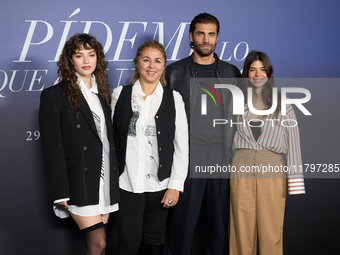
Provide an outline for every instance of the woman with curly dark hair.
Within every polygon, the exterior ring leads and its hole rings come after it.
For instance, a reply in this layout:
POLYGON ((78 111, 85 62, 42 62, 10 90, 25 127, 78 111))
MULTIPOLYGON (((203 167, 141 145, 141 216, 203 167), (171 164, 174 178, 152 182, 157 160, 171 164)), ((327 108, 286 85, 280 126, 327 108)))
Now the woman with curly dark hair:
POLYGON ((87 245, 87 254, 105 254, 106 238, 105 229, 110 213, 118 210, 119 195, 117 163, 113 142, 113 133, 111 121, 110 94, 110 89, 107 83, 106 63, 102 46, 93 36, 86 34, 76 34, 67 41, 57 64, 60 83, 44 90, 41 95, 39 118, 43 152, 49 185, 50 195, 54 205, 55 214, 61 218, 72 217, 85 237, 87 245))

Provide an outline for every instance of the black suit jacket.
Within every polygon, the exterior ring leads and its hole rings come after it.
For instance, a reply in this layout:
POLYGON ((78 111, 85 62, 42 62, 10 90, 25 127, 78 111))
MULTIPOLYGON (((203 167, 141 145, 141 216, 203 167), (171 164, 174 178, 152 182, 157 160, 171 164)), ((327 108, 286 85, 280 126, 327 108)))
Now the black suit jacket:
MULTIPOLYGON (((46 89, 41 93, 39 115, 40 128, 44 160, 46 168, 49 185, 49 190, 52 201, 65 198, 70 198, 69 204, 81 206, 98 204, 99 200, 99 187, 102 158, 102 143, 98 135, 93 118, 92 113, 84 97, 81 94, 80 104, 81 108, 79 114, 75 108, 70 110, 69 105, 63 98, 63 89, 61 83, 46 89)), ((104 112, 108 134, 107 134, 110 145, 110 194, 111 204, 119 202, 118 168, 113 139, 113 129, 111 119, 111 109, 109 105, 105 103, 104 99, 99 94, 99 98, 104 112)))

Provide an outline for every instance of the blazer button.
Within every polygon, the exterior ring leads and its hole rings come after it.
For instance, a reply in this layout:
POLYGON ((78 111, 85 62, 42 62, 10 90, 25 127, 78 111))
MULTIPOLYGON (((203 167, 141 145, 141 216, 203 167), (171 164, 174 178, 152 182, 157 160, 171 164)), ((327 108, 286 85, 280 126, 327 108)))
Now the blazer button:
POLYGON ((87 149, 86 145, 84 148, 83 146, 83 150, 86 151, 87 149))
POLYGON ((161 151, 161 148, 158 149, 161 151))
POLYGON ((158 118, 157 114, 156 116, 155 116, 157 120, 158 118))
POLYGON ((160 134, 160 131, 158 131, 158 134, 160 134))
POLYGON ((162 167, 162 164, 159 166, 162 167))
POLYGON ((82 126, 79 124, 75 126, 78 128, 80 128, 82 126))
POLYGON ((84 171, 87 171, 87 167, 84 167, 84 171))

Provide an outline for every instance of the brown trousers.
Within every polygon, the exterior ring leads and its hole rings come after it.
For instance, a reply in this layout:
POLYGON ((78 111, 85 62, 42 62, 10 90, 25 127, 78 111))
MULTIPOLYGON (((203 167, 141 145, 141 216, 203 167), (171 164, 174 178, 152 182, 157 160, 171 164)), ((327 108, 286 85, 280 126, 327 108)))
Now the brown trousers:
POLYGON ((233 164, 238 171, 231 174, 230 185, 230 255, 256 255, 257 249, 257 238, 258 236, 259 250, 261 255, 282 255, 283 251, 282 246, 284 213, 287 188, 285 173, 279 169, 284 165, 282 155, 266 150, 247 150, 243 149, 236 152, 233 164), (261 172, 267 168, 267 172, 261 172), (278 171, 277 173, 273 169, 278 171))

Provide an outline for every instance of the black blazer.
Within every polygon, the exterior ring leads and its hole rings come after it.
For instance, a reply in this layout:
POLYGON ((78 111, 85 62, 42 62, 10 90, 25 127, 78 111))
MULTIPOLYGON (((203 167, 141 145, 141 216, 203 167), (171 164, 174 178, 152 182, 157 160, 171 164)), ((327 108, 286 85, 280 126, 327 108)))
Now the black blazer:
MULTIPOLYGON (((99 187, 102 158, 102 143, 98 135, 93 118, 92 113, 84 97, 81 95, 80 103, 81 109, 78 115, 76 109, 69 110, 69 104, 63 99, 63 89, 61 83, 46 89, 41 93, 39 115, 39 120, 43 153, 49 185, 49 190, 52 201, 65 198, 70 198, 69 204, 81 206, 98 204, 99 200, 99 187)), ((111 119, 111 109, 109 105, 105 103, 104 99, 99 95, 99 98, 105 115, 108 139, 110 144, 110 194, 111 204, 119 202, 118 168, 113 139, 113 129, 111 119)))

